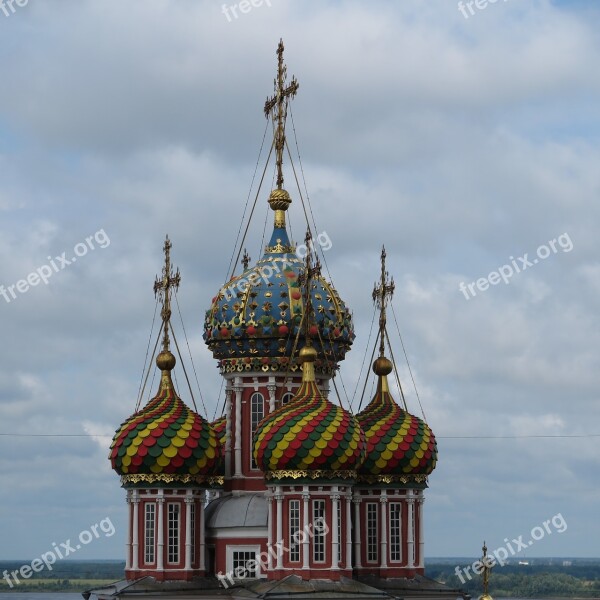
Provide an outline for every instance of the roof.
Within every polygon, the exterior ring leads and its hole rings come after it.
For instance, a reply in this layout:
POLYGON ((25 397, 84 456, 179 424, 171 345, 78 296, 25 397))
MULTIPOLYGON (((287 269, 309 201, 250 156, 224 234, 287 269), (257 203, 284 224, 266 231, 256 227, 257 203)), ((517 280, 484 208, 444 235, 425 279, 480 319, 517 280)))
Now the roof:
POLYGON ((268 513, 268 505, 263 493, 246 493, 239 495, 226 495, 216 499, 209 503, 205 510, 206 518, 206 525, 208 529, 243 527, 267 527, 268 513))

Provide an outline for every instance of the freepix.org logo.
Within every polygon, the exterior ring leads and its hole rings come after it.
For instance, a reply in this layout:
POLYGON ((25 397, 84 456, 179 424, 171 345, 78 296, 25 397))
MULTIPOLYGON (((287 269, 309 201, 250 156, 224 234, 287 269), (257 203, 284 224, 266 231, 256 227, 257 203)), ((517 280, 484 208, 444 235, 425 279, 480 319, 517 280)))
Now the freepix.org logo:
POLYGON ((250 577, 254 577, 259 570, 266 571, 268 567, 269 556, 275 559, 284 553, 288 553, 294 548, 315 537, 325 537, 329 532, 329 528, 323 517, 319 517, 302 529, 295 531, 292 537, 292 541, 289 547, 285 546, 283 540, 278 541, 275 545, 267 544, 267 552, 261 552, 255 555, 255 558, 248 560, 243 564, 224 574, 220 571, 217 575, 217 578, 226 589, 237 581, 250 577))
POLYGON ((10 588, 22 583, 21 579, 25 580, 31 578, 34 573, 38 573, 45 569, 49 571, 53 571, 53 566, 58 560, 62 560, 74 554, 84 546, 89 544, 103 533, 105 537, 112 537, 116 530, 111 520, 108 516, 88 529, 80 532, 77 538, 78 542, 71 542, 70 538, 60 544, 52 543, 52 550, 45 552, 38 558, 33 559, 30 563, 25 564, 9 573, 8 570, 4 570, 2 577, 8 584, 10 588))
POLYGON ((85 256, 97 247, 103 249, 109 246, 111 242, 103 228, 91 235, 85 238, 85 242, 80 242, 75 245, 73 249, 74 256, 67 258, 67 252, 62 252, 58 257, 47 256, 48 263, 41 266, 27 275, 24 279, 20 279, 16 283, 9 285, 0 285, 0 294, 8 304, 18 297, 16 292, 23 294, 27 292, 30 288, 38 285, 42 282, 47 285, 51 277, 77 261, 77 259, 85 256))
POLYGON ((455 573, 463 584, 472 579, 472 574, 468 571, 472 570, 474 575, 479 575, 483 572, 484 567, 491 568, 497 564, 503 567, 507 562, 509 556, 513 556, 530 547, 536 542, 541 540, 547 535, 551 535, 555 530, 558 534, 567 531, 567 523, 561 513, 558 513, 551 518, 542 523, 543 527, 538 525, 532 528, 529 535, 531 539, 527 540, 523 540, 524 535, 520 535, 510 541, 508 538, 504 538, 505 545, 498 548, 480 560, 475 561, 472 565, 468 565, 464 567, 456 566, 455 573))

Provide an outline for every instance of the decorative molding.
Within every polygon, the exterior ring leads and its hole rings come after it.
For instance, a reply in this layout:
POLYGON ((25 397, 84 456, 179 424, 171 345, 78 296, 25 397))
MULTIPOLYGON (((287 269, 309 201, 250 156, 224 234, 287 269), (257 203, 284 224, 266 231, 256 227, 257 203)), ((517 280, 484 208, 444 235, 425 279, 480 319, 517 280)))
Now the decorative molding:
POLYGON ((427 475, 412 475, 408 474, 404 475, 394 475, 386 474, 374 475, 360 474, 358 477, 358 483, 366 483, 370 484, 383 483, 387 484, 396 483, 409 484, 413 483, 418 484, 427 484, 427 475))
POLYGON ((159 473, 157 474, 129 474, 121 476, 121 482, 124 486, 133 484, 134 485, 142 483, 151 484, 171 484, 175 483, 190 484, 224 485, 224 476, 209 476, 211 477, 187 474, 177 474, 159 473))
POLYGON ((269 471, 265 473, 265 479, 268 480, 293 479, 356 479, 357 475, 356 471, 350 470, 341 470, 337 471, 319 470, 312 471, 306 470, 277 470, 275 471, 269 471))

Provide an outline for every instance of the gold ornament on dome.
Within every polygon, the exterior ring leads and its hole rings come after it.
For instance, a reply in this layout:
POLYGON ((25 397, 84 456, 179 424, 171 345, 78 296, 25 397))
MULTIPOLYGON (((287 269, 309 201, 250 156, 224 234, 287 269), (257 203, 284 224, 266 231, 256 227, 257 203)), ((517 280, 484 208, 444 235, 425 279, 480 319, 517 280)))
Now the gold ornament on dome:
POLYGON ((351 479, 353 480, 357 478, 357 472, 353 470, 338 470, 334 471, 328 470, 317 470, 313 471, 305 470, 278 470, 274 471, 267 471, 264 478, 268 480, 291 479, 351 479))

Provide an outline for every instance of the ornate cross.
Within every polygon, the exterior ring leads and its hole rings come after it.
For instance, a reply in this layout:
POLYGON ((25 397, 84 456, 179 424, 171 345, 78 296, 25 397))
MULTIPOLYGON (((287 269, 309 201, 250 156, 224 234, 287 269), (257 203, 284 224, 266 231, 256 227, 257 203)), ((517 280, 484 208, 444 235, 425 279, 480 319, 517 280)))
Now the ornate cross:
POLYGON ((172 246, 167 234, 163 249, 165 256, 165 265, 162 272, 162 278, 157 277, 154 283, 154 289, 155 295, 160 294, 162 305, 162 309, 161 314, 163 322, 163 351, 169 351, 169 336, 168 332, 169 328, 171 313, 171 308, 170 301, 172 288, 178 289, 181 279, 179 269, 173 274, 170 258, 170 250, 172 246))
POLYGON ((380 331, 380 345, 379 349, 381 358, 385 352, 386 309, 387 301, 391 299, 395 289, 395 285, 393 279, 389 279, 389 274, 385 269, 386 254, 385 247, 382 247, 381 258, 381 277, 379 285, 375 284, 372 295, 374 303, 380 310, 380 317, 379 321, 380 331))
POLYGON ((245 247, 243 256, 241 260, 241 264, 243 265, 244 269, 246 271, 251 260, 251 258, 248 253, 246 248, 245 247))
POLYGON ((268 118, 273 111, 273 122, 275 126, 274 139, 276 154, 277 178, 277 188, 282 189, 284 180, 282 171, 283 155, 285 144, 285 128, 287 113, 287 107, 288 101, 296 95, 299 85, 295 77, 292 77, 291 83, 285 88, 285 84, 287 73, 287 69, 283 62, 284 45, 281 39, 277 48, 278 61, 278 70, 276 79, 274 81, 275 93, 271 98, 267 98, 264 108, 265 116, 268 118))
POLYGON ((490 573, 492 569, 489 558, 487 554, 487 547, 485 541, 484 541, 482 549, 483 555, 481 561, 483 565, 481 573, 482 574, 483 586, 484 590, 483 593, 484 597, 490 595, 488 594, 490 573))

